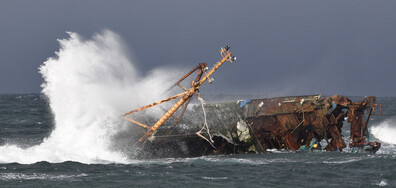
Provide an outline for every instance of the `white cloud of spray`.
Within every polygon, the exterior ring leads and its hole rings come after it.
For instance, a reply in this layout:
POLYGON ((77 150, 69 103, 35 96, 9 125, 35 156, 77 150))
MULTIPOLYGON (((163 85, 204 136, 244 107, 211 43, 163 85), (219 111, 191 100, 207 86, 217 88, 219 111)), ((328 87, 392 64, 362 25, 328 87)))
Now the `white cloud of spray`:
POLYGON ((42 92, 47 96, 54 119, 55 126, 53 132, 41 144, 24 149, 14 145, 5 145, 0 147, 0 163, 16 162, 21 163, 32 163, 40 161, 56 162, 75 161, 86 163, 116 162, 123 163, 131 162, 129 156, 115 147, 114 137, 128 126, 133 126, 121 118, 120 114, 163 97, 162 93, 176 78, 177 74, 171 73, 167 70, 158 69, 151 72, 147 77, 141 78, 131 62, 120 37, 111 31, 107 30, 95 35, 90 40, 84 40, 76 33, 68 32, 70 38, 59 40, 60 50, 56 53, 57 57, 50 58, 40 66, 39 71, 44 79, 42 92))
POLYGON ((388 119, 375 126, 370 128, 370 130, 371 134, 372 134, 381 141, 390 144, 396 144, 396 136, 395 138, 396 132, 396 119, 394 118, 390 118, 392 119, 388 119))

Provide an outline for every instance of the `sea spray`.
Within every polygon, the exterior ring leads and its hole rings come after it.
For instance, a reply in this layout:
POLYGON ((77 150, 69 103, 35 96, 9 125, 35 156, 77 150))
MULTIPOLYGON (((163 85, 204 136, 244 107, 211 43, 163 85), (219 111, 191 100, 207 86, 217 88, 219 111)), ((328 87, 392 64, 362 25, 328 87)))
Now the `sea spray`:
POLYGON ((390 118, 392 119, 388 119, 375 126, 374 126, 370 129, 371 133, 372 134, 378 139, 383 142, 390 144, 396 144, 396 119, 394 118, 390 118))
POLYGON ((15 145, 8 145, 0 146, 0 163, 16 162, 21 163, 32 163, 40 161, 56 162, 71 161, 86 163, 107 163, 111 162, 122 163, 128 163, 131 159, 120 148, 127 148, 123 144, 129 144, 118 140, 117 136, 129 126, 132 126, 119 116, 124 112, 161 98, 164 90, 171 84, 170 80, 175 80, 177 74, 169 74, 169 70, 163 71, 158 69, 153 71, 146 77, 139 77, 119 36, 111 31, 106 30, 99 34, 94 35, 92 39, 84 40, 76 33, 68 32, 70 38, 58 40, 60 44, 60 48, 55 57, 50 58, 40 66, 39 71, 44 79, 42 92, 48 98, 51 110, 54 117, 54 130, 41 144, 24 149, 15 145))

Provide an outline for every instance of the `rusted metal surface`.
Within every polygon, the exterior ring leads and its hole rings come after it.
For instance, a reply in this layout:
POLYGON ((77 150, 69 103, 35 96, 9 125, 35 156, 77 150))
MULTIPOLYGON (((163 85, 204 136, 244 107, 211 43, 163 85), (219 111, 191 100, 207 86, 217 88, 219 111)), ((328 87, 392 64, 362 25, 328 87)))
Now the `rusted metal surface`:
POLYGON ((337 95, 320 99, 318 95, 314 96, 285 97, 281 98, 251 100, 242 106, 246 120, 250 125, 262 148, 266 149, 270 149, 274 148, 278 149, 297 150, 303 146, 309 146, 313 137, 318 141, 324 140, 328 143, 324 150, 329 151, 342 150, 346 145, 342 136, 342 130, 344 119, 347 116, 347 122, 350 123, 350 140, 349 147, 363 147, 368 145, 373 146, 368 151, 375 152, 380 148, 380 143, 374 142, 370 143, 367 139, 367 127, 370 117, 375 110, 375 97, 368 97, 358 103, 354 103, 346 97, 337 95), (368 112, 366 120, 364 117, 364 111, 368 112))
POLYGON ((165 99, 122 114, 125 119, 146 129, 145 134, 136 143, 145 151, 143 156, 162 157, 189 156, 196 156, 212 154, 225 154, 255 152, 265 152, 272 149, 302 151, 314 151, 318 150, 333 151, 341 151, 347 147, 342 131, 345 122, 350 125, 349 148, 353 153, 362 151, 375 153, 382 145, 378 142, 370 142, 368 130, 368 124, 372 115, 382 115, 382 106, 380 105, 380 113, 376 114, 376 98, 372 96, 364 98, 361 102, 353 102, 345 96, 336 95, 322 98, 318 95, 312 95, 243 100, 236 102, 204 105, 204 101, 199 96, 198 89, 206 80, 210 81, 210 76, 226 61, 234 62, 235 58, 229 50, 229 46, 220 49, 222 59, 207 73, 207 64, 201 63, 177 81, 170 89, 176 86, 182 88, 184 92, 165 99), (181 98, 169 109, 162 108, 166 113, 156 121, 152 127, 127 117, 132 114, 178 98, 181 98), (189 89, 180 84, 194 72, 198 72, 196 78, 191 81, 189 89), (196 105, 192 108, 187 108, 195 93, 203 106, 196 105), (174 113, 179 110, 179 116, 175 117, 174 113), (149 142, 145 141, 150 137, 149 142))
MULTIPOLYGON (((153 140, 146 144, 146 149, 157 157, 186 157, 217 154, 231 154, 251 152, 258 153, 273 149, 300 151, 341 151, 346 149, 348 141, 348 150, 352 152, 369 152, 374 153, 380 148, 381 144, 377 142, 369 142, 368 124, 371 116, 375 114, 375 97, 367 97, 360 102, 353 102, 346 97, 336 95, 322 98, 318 95, 286 97, 246 100, 235 102, 205 105, 210 132, 213 140, 214 147, 194 133, 202 127, 202 108, 198 105, 187 111, 182 120, 176 127, 165 126, 156 133, 153 140), (345 123, 350 124, 350 140, 344 139, 349 135, 341 134, 345 123), (165 150, 169 152, 158 152, 165 150)), ((203 133, 206 138, 210 136, 203 133)))

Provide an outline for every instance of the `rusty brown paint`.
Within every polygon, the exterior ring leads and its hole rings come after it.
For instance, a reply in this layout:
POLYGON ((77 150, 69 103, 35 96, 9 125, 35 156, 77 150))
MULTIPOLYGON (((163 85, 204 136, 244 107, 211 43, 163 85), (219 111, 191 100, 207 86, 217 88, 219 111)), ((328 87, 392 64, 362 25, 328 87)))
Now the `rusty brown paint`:
POLYGON ((319 96, 284 97, 278 98, 252 100, 248 105, 244 107, 243 111, 247 121, 251 126, 262 148, 270 148, 296 150, 304 145, 309 146, 311 140, 315 138, 320 141, 324 139, 329 143, 325 149, 328 151, 342 150, 346 146, 341 133, 344 119, 346 116, 351 126, 350 135, 351 141, 349 147, 361 147, 365 145, 378 145, 378 143, 367 143, 367 126, 369 119, 375 108, 375 97, 368 97, 358 103, 354 103, 348 98, 338 95, 318 99, 319 96), (364 119, 364 112, 366 109, 369 113, 367 119, 364 119), (342 109, 346 109, 345 114, 342 109))

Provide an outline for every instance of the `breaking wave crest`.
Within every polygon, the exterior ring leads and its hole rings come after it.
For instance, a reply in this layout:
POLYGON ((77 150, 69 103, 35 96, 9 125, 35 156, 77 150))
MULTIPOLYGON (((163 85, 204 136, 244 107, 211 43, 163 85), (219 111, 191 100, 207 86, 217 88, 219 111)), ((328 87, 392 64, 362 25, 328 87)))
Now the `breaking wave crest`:
POLYGON ((120 37, 111 31, 107 30, 95 35, 90 40, 84 40, 77 33, 69 32, 69 38, 59 40, 60 48, 55 57, 51 57, 39 67, 39 71, 44 79, 41 92, 47 96, 54 119, 54 128, 51 134, 41 144, 26 148, 7 144, 0 147, 0 163, 16 162, 21 163, 34 163, 40 161, 56 162, 73 161, 85 163, 130 163, 129 155, 125 154, 122 150, 126 143, 118 144, 117 136, 131 126, 122 119, 120 114, 127 111, 158 99, 163 90, 169 86, 170 80, 174 80, 175 74, 169 74, 169 70, 154 70, 146 77, 141 78, 133 65, 120 37))

